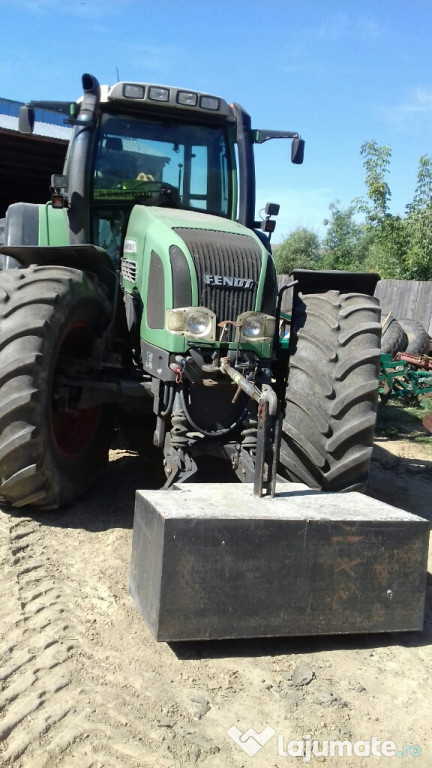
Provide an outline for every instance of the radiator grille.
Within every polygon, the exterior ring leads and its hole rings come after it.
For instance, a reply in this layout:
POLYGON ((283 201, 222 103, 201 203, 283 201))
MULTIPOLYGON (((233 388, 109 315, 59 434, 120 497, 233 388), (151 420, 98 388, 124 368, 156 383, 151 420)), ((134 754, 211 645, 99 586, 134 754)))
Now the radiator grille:
POLYGON ((136 281, 137 270, 137 266, 136 262, 123 258, 121 260, 121 274, 127 281, 135 283, 136 281))
MULTIPOLYGON (((199 296, 198 301, 200 305, 208 308, 215 312, 218 323, 224 320, 235 321, 242 312, 255 309, 256 296, 261 267, 261 250, 255 240, 247 235, 185 228, 176 228, 176 232, 183 240, 191 253, 197 276, 199 296), (240 278, 241 286, 207 284, 215 278, 240 278), (247 280, 250 287, 243 287, 247 280)), ((227 340, 232 340, 234 335, 232 325, 227 340)))

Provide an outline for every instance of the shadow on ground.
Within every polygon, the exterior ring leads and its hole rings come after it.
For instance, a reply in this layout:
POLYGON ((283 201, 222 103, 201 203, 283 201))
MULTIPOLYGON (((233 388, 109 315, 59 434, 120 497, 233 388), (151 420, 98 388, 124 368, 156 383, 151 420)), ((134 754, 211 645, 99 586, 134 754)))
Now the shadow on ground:
POLYGON ((367 494, 377 499, 432 521, 432 460, 394 455, 389 449, 389 441, 378 438, 374 446, 367 490, 367 494))

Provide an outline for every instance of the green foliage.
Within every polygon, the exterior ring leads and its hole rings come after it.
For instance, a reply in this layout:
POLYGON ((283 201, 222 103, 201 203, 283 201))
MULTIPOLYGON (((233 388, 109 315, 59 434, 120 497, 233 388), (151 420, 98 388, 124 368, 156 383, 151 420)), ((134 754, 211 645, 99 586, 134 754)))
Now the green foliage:
POLYGON ((421 403, 420 407, 413 407, 407 406, 399 399, 390 400, 386 404, 378 403, 376 433, 380 436, 385 436, 391 439, 406 439, 408 438, 414 442, 426 442, 430 447, 431 439, 430 435, 423 426, 421 420, 429 408, 430 398, 420 398, 421 403))
POLYGON ((363 142, 360 152, 364 158, 366 199, 357 198, 349 208, 341 210, 336 203, 330 206, 332 217, 323 223, 328 227, 323 244, 323 255, 322 262, 328 268, 352 270, 359 269, 377 272, 384 278, 420 280, 432 280, 432 158, 426 155, 420 157, 416 191, 412 203, 407 205, 407 215, 403 217, 388 213, 391 193, 387 180, 391 155, 390 146, 379 146, 374 140, 363 142), (354 213, 363 214, 366 220, 361 224, 355 223, 354 213))
POLYGON ((391 193, 386 177, 389 171, 389 166, 391 155, 391 150, 389 146, 378 146, 375 140, 363 142, 359 153, 365 158, 363 163, 366 173, 365 183, 369 202, 359 199, 356 201, 358 209, 366 214, 367 221, 372 224, 379 223, 388 215, 389 204, 391 193))
POLYGON ((369 270, 377 271, 383 279, 407 279, 407 266, 408 234, 406 221, 399 216, 386 216, 373 230, 372 242, 366 265, 369 270))
POLYGON ((391 156, 390 146, 379 146, 375 140, 363 142, 360 152, 364 159, 366 198, 356 198, 348 208, 342 209, 338 201, 330 204, 330 217, 323 222, 327 229, 321 244, 316 233, 300 226, 275 251, 276 263, 279 273, 289 273, 294 267, 378 272, 382 278, 417 280, 432 280, 432 157, 427 155, 420 157, 415 194, 411 203, 406 206, 405 217, 390 214, 389 207, 391 192, 387 181, 391 156), (364 218, 360 223, 357 219, 360 215, 364 218))
POLYGON ((422 155, 419 160, 419 166, 417 176, 417 185, 412 203, 407 205, 407 211, 409 214, 418 212, 424 210, 424 208, 430 206, 432 199, 432 157, 426 155, 422 155))
POLYGON ((318 265, 320 269, 336 269, 348 271, 363 270, 373 241, 373 235, 365 226, 358 223, 354 220, 355 207, 352 206, 344 210, 339 207, 339 201, 330 205, 331 217, 324 221, 327 231, 322 243, 322 254, 318 265))
POLYGON ((407 255, 406 272, 410 279, 417 280, 432 280, 432 158, 426 155, 420 156, 417 178, 417 185, 412 203, 407 205, 407 212, 406 223, 409 242, 409 247, 407 255))
POLYGON ((300 227, 296 229, 284 240, 282 244, 274 248, 274 256, 278 273, 281 274, 289 274, 295 268, 312 269, 316 269, 320 253, 319 248, 320 248, 319 239, 317 233, 304 227, 300 227))

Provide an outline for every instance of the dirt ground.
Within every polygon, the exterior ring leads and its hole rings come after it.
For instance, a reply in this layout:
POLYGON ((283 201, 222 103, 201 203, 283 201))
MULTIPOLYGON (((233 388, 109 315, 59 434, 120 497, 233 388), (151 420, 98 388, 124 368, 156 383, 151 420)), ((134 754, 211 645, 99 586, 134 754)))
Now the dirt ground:
MULTIPOLYGON (((0 513, 0 561, 2 565, 2 587, 0 595, 0 765, 23 768, 175 768, 204 764, 210 768, 281 768, 300 764, 368 767, 372 765, 429 768, 432 764, 432 598, 429 586, 424 631, 383 635, 341 636, 314 638, 165 644, 154 641, 127 592, 135 487, 158 487, 160 478, 147 470, 140 456, 117 445, 104 476, 84 498, 61 514, 0 513), (288 756, 287 741, 308 739, 394 742, 401 756, 367 756, 366 746, 352 756, 288 756), (234 725, 242 734, 252 728, 270 738, 259 751, 256 739, 243 742, 258 749, 253 757, 226 734, 234 725)), ((368 493, 428 519, 432 516, 432 446, 414 439, 390 439, 382 435, 377 438, 368 493)))

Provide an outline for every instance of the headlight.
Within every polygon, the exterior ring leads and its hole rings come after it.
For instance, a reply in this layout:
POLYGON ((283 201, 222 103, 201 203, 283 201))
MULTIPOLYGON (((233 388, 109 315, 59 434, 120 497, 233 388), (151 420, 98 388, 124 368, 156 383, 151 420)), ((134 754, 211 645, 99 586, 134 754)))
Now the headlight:
POLYGON ((169 102, 170 91, 166 88, 151 86, 148 92, 148 97, 152 100, 165 102, 169 102))
POLYGON ((198 94, 193 92, 179 91, 177 94, 177 103, 184 105, 191 106, 196 106, 198 99, 198 94))
POLYGON ((242 325, 236 329, 236 341, 262 342, 272 340, 274 336, 276 322, 274 317, 263 313, 249 311, 239 315, 236 321, 242 325))
POLYGON ((186 328, 189 333, 202 336, 208 334, 211 330, 211 324, 212 318, 205 312, 201 310, 197 310, 191 312, 186 315, 186 328))
POLYGON ((265 321, 263 317, 251 315, 245 319, 242 324, 241 333, 244 336, 248 338, 255 338, 259 337, 263 335, 263 330, 265 321))
POLYGON ((216 316, 212 311, 202 307, 186 307, 188 308, 171 309, 166 311, 166 327, 169 332, 188 337, 198 338, 203 340, 214 341, 216 337, 216 316))

